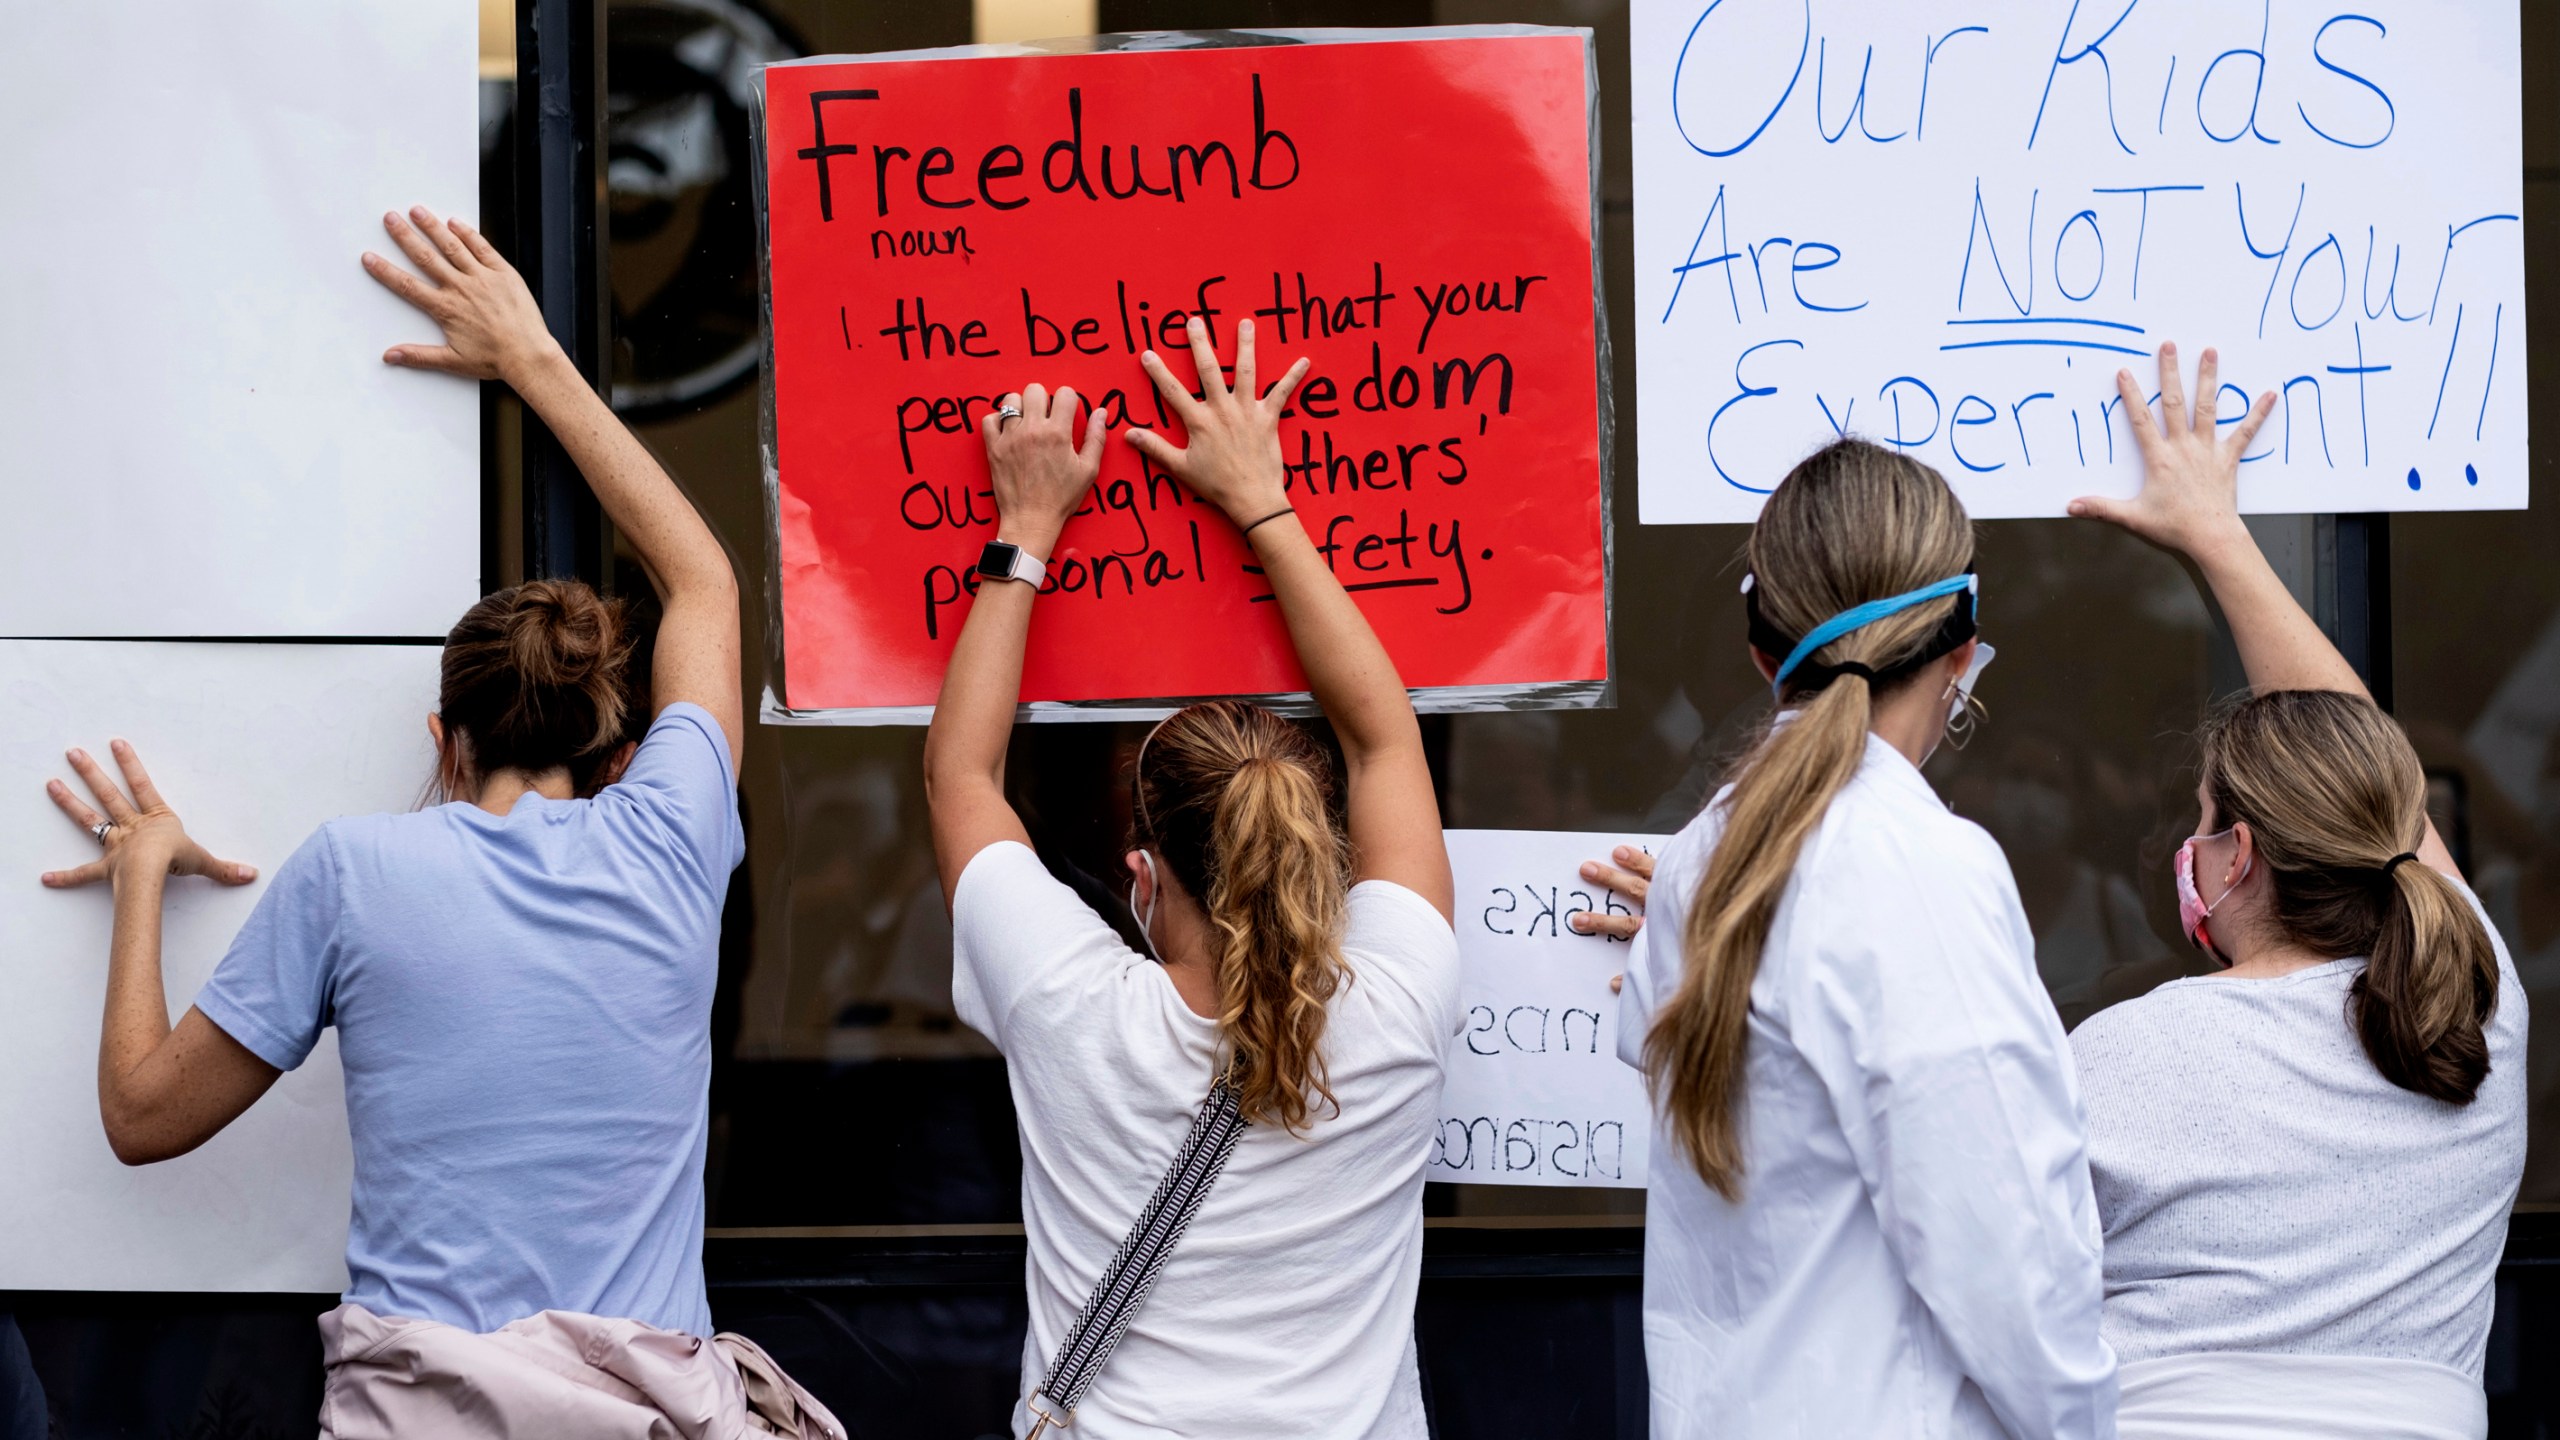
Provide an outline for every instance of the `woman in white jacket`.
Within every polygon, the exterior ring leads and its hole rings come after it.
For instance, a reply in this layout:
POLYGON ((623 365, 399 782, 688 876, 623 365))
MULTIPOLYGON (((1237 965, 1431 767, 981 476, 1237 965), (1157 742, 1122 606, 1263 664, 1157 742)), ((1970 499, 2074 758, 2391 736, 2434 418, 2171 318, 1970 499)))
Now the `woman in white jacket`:
POLYGON ((1802 462, 1773 493, 1749 540, 1751 649, 1782 710, 1724 790, 1661 854, 1644 931, 1628 968, 1619 1030, 1622 1056, 1648 1073, 1657 1106, 1643 1306, 1655 1437, 2026 1437, 2082 1440, 2113 1435, 2114 1359, 2100 1337, 2100 1244, 2067 1039, 2033 967, 2033 943, 2006 859, 1987 833, 1950 813, 1918 769, 1970 701, 1970 679, 1989 654, 1975 638, 1972 530, 1960 504, 1936 472, 1897 451, 1845 440, 1802 462))

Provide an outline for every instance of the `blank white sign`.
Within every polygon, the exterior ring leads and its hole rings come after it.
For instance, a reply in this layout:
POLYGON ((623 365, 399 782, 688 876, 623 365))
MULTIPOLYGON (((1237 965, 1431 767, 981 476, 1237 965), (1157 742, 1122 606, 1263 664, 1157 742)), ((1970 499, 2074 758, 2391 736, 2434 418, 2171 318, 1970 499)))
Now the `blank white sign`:
POLYGON ((0 314, 0 407, 8 415, 0 538, 0 636, 440 636, 479 594, 479 414, 475 385, 382 365, 389 344, 437 339, 435 327, 362 274, 362 250, 390 251, 381 215, 417 203, 477 215, 476 5, 470 0, 315 5, 303 0, 149 0, 145 3, 10 5, 0 55, 0 273, 10 278, 0 314))
POLYGON ((192 1155, 137 1170, 115 1160, 100 1123, 95 1082, 113 899, 104 885, 65 893, 40 888, 37 875, 94 856, 95 842, 55 809, 42 787, 51 775, 72 780, 62 753, 75 744, 106 760, 110 738, 129 738, 192 833, 218 855, 256 864, 262 881, 237 890, 190 878, 170 884, 163 970, 173 1018, 183 1014, 280 863, 324 821, 342 814, 409 808, 433 764, 423 720, 434 704, 439 651, 431 646, 188 644, 41 640, 0 643, 0 882, 14 893, 0 911, 0 1097, 0 1289, 335 1291, 343 1288, 351 1157, 334 1033, 243 1116, 192 1155))
POLYGON ((2275 512, 2522 508, 2528 495, 2518 7, 2509 0, 2402 0, 2366 7, 2307 0, 1634 0, 1632 22, 1640 514, 1644 523, 1746 521, 1797 459, 1844 432, 1899 445, 1943 472, 1976 517, 2057 515, 2078 494, 2132 494, 2139 466, 2114 376, 2129 367, 2152 394, 2158 344, 2221 351, 2220 417, 2236 421, 2262 390, 2282 398, 2243 464, 2242 508, 2275 512))
POLYGON ((1621 843, 1656 852, 1669 836, 1453 829, 1446 834, 1457 894, 1455 925, 1461 954, 1463 1027, 1449 1047, 1441 1108, 1425 1178, 1466 1183, 1643 1188, 1646 1180, 1651 1115, 1642 1078, 1616 1056, 1618 1002, 1608 983, 1624 969, 1627 943, 1571 932, 1564 918, 1574 910, 1625 909, 1623 903, 1577 876, 1581 862, 1605 859, 1621 843))

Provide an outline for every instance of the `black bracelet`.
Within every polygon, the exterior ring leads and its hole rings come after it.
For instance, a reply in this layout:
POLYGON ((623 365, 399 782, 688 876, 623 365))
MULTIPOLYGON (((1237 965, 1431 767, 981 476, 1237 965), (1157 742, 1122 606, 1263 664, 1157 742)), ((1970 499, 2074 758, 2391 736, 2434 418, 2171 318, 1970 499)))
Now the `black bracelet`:
POLYGON ((1272 520, 1294 513, 1294 506, 1288 506, 1264 516, 1242 527, 1239 533, 1240 537, 1249 535, 1253 529, 1272 520))

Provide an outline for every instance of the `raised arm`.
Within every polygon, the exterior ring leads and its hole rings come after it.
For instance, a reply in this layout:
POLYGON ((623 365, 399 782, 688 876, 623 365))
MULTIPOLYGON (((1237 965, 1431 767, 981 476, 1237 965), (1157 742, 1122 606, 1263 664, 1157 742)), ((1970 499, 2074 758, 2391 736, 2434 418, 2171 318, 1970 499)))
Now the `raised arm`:
POLYGON ((48 794, 68 818, 98 839, 103 852, 97 860, 40 877, 49 888, 70 889, 106 880, 113 885, 114 908, 97 1077, 102 1124, 113 1151, 125 1164, 140 1165, 185 1154, 222 1129, 272 1086, 280 1073, 192 1007, 172 1028, 161 968, 163 895, 171 876, 199 875, 226 886, 248 885, 257 877, 252 866, 215 858, 191 837, 157 790, 132 745, 118 739, 111 748, 131 797, 86 752, 74 749, 66 757, 98 804, 94 810, 59 779, 48 782, 48 794))
POLYGON ((1203 323, 1194 317, 1187 330, 1203 393, 1193 397, 1152 350, 1141 361, 1186 430, 1189 448, 1179 449, 1149 430, 1130 429, 1128 439, 1159 466, 1218 507, 1243 530, 1275 595, 1313 696, 1334 726, 1348 766, 1348 824, 1359 877, 1390 880, 1422 895, 1447 918, 1454 911, 1454 886, 1417 718, 1393 662, 1300 524, 1288 493, 1277 422, 1309 364, 1300 358, 1265 395, 1258 390, 1252 321, 1239 321, 1233 388, 1227 384, 1203 323))
MULTIPOLYGON (((1005 756, 1013 726, 1035 587, 1027 581, 979 579, 937 702, 925 745, 925 777, 933 841, 947 907, 969 861, 987 846, 1008 840, 1028 844, 1028 834, 1004 794, 1005 756)), ((1063 387, 1053 396, 1033 383, 982 421, 998 518, 997 536, 1045 564, 1052 559, 1065 522, 1082 503, 1098 474, 1108 414, 1098 409, 1089 418, 1081 448, 1072 438, 1077 396, 1063 387)))
POLYGON ((508 383, 557 436, 620 533, 632 542, 664 611, 652 659, 652 714, 680 700, 694 703, 716 718, 727 738, 733 769, 742 762, 744 739, 737 584, 727 556, 716 537, 672 479, 580 375, 550 334, 522 278, 484 237, 461 220, 444 221, 420 206, 407 216, 385 215, 385 229, 426 279, 422 280, 370 251, 362 259, 368 274, 441 325, 446 344, 394 346, 384 354, 386 363, 508 383))
MULTIPOLYGON (((2132 372, 2120 369, 2117 382, 2145 467, 2143 488, 2130 500, 2086 496, 2070 504, 2071 515, 2108 521, 2194 562, 2226 619, 2253 691, 2335 690, 2372 698, 2360 677, 2277 575, 2238 514, 2236 496, 2239 459, 2274 408, 2276 393, 2261 393, 2225 439, 2220 433, 2218 354, 2208 347, 2201 357, 2192 407, 2184 389, 2174 343, 2159 350, 2160 414, 2156 421, 2132 372)), ((2418 854, 2430 867, 2459 878, 2459 871, 2430 821, 2418 854)))

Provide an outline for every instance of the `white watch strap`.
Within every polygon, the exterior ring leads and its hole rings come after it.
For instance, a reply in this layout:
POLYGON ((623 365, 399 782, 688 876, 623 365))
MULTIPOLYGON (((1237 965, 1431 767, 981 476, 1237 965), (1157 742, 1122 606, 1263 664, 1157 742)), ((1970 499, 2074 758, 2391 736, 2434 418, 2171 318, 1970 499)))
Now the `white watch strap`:
POLYGON ((1046 572, 1045 563, 1026 549, 1016 545, 1014 560, 1009 573, 1010 578, 1024 582, 1037 591, 1045 582, 1046 572))

